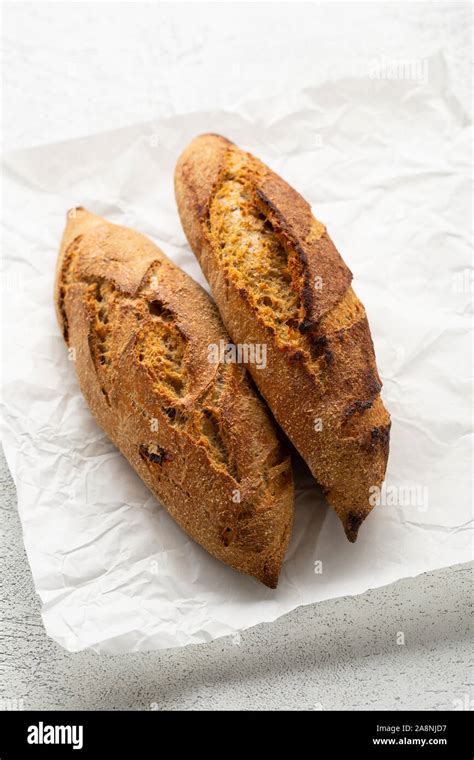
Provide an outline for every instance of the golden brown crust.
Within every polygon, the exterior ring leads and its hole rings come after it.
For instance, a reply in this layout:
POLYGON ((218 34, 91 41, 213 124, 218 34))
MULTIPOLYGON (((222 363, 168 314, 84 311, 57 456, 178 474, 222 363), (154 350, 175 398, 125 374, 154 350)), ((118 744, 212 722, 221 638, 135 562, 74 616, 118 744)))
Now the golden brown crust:
POLYGON ((272 421, 249 383, 245 370, 234 364, 214 364, 209 361, 208 345, 229 341, 214 304, 202 288, 174 264, 147 238, 129 229, 113 225, 79 207, 69 212, 58 264, 54 298, 59 322, 69 348, 74 348, 77 373, 84 397, 99 423, 180 526, 215 557, 275 588, 290 535, 293 515, 293 488, 290 462, 281 450, 272 421))
POLYGON ((208 280, 224 322, 235 343, 264 343, 268 352, 265 372, 249 365, 250 372, 277 420, 312 470, 342 522, 348 538, 354 542, 360 525, 372 508, 369 500, 371 487, 382 484, 388 456, 390 418, 380 398, 381 384, 375 361, 374 350, 365 311, 351 287, 352 276, 329 237, 324 226, 313 217, 308 203, 292 188, 257 159, 218 135, 203 135, 195 139, 180 156, 175 173, 175 188, 179 214, 186 234, 208 280))

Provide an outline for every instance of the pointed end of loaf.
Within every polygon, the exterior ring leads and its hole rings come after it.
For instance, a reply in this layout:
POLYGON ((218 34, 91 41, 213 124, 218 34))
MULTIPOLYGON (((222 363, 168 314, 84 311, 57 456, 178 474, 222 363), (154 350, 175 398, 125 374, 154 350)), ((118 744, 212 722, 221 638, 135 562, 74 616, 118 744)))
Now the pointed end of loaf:
POLYGON ((364 515, 357 513, 350 513, 342 520, 345 533, 347 538, 349 542, 353 543, 357 540, 359 529, 369 512, 364 515))
POLYGON ((278 581, 278 576, 276 576, 268 579, 269 580, 264 580, 262 581, 264 585, 273 590, 277 589, 278 581))
MULTIPOLYGON (((281 569, 284 557, 284 556, 275 558, 269 562, 266 562, 264 567, 261 569, 256 569, 253 571, 247 573, 252 576, 258 581, 267 587, 273 590, 277 588, 281 569)), ((241 570, 237 566, 236 569, 241 570)))
POLYGON ((65 251, 73 241, 73 240, 93 226, 97 224, 104 223, 103 219, 90 212, 81 206, 70 208, 66 215, 66 222, 61 245, 61 252, 65 251))
POLYGON ((376 475, 375 484, 368 482, 370 478, 370 467, 366 467, 366 477, 364 478, 360 470, 354 474, 351 481, 347 476, 345 480, 346 487, 344 491, 329 490, 325 492, 326 498, 338 516, 342 524, 347 540, 352 543, 356 542, 362 524, 371 513, 377 503, 373 501, 373 489, 379 489, 384 479, 387 457, 380 451, 378 456, 370 463, 376 475))

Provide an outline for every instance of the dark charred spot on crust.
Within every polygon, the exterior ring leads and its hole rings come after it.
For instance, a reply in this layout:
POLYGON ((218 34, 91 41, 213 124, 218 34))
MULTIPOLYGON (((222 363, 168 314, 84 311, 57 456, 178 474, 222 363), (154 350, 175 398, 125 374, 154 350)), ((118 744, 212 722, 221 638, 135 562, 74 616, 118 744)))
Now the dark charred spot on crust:
MULTIPOLYGON (((299 324, 299 331, 303 334, 310 332, 313 328, 315 324, 314 320, 310 318, 306 318, 299 324)), ((303 291, 303 300, 306 313, 310 308, 306 300, 306 286, 303 291)))
POLYGON ((239 288, 238 291, 240 297, 247 303, 249 303, 249 301, 247 293, 245 289, 243 288, 239 288))
POLYGON ((313 337, 311 341, 311 355, 313 360, 317 360, 324 355, 328 345, 328 339, 324 336, 317 338, 313 337))
POLYGON ((334 356, 332 352, 329 347, 329 341, 326 336, 322 336, 318 338, 312 338, 311 343, 310 349, 311 357, 312 361, 316 361, 323 357, 326 361, 327 365, 333 364, 334 360, 334 356))
POLYGON ((371 408, 373 404, 372 400, 367 401, 357 401, 350 404, 345 408, 344 413, 345 418, 348 419, 356 413, 360 413, 367 410, 371 408))
POLYGON ((144 444, 139 444, 139 453, 142 458, 154 463, 161 465, 165 462, 173 460, 173 455, 170 453, 165 451, 165 449, 157 445, 153 445, 153 449, 157 449, 152 451, 150 447, 144 444))
POLYGON ((363 517, 356 513, 350 512, 347 517, 346 525, 345 526, 345 530, 348 540, 354 543, 357 537, 358 531, 363 521, 363 517))
POLYGON ((367 389, 374 399, 380 392, 383 385, 378 377, 371 367, 369 367, 366 374, 366 379, 367 389))
POLYGON ((295 350, 297 351, 293 351, 289 352, 288 357, 289 361, 293 363, 296 363, 301 361, 304 360, 305 355, 303 351, 299 350, 295 350))
POLYGON ((226 527, 223 533, 222 537, 222 541, 225 547, 228 547, 232 541, 234 532, 232 528, 230 527, 226 527))
POLYGON ((372 428, 371 433, 371 440, 375 443, 379 443, 383 447, 388 445, 390 432, 390 425, 386 425, 384 426, 376 427, 372 428))
POLYGON ((156 299, 148 303, 149 312, 152 316, 156 316, 160 318, 164 321, 169 322, 173 321, 173 315, 171 311, 165 307, 163 303, 157 299, 156 299))
POLYGON ((364 449, 371 454, 378 446, 383 450, 387 450, 389 445, 390 431, 391 425, 390 423, 386 425, 373 427, 370 431, 369 437, 365 442, 364 449))

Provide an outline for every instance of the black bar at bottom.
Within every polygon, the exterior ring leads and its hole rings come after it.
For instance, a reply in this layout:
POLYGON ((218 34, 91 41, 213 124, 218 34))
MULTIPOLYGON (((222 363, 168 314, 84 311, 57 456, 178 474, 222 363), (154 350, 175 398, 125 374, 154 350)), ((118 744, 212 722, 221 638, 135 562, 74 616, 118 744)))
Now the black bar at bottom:
POLYGON ((381 712, 312 711, 308 712, 187 712, 150 710, 145 712, 97 711, 0 712, 0 760, 14 760, 25 755, 29 757, 134 757, 152 752, 158 756, 168 752, 203 751, 222 755, 229 751, 249 751, 254 757, 257 752, 282 751, 293 743, 294 751, 306 752, 313 746, 314 754, 348 751, 358 751, 372 757, 449 758, 472 758, 472 715, 468 712, 381 712))

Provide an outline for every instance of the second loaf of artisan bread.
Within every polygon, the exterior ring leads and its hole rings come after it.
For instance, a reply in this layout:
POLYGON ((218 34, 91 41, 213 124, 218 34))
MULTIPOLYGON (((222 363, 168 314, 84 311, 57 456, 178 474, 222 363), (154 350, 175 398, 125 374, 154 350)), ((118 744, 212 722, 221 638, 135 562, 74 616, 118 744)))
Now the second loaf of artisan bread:
POLYGON ((58 262, 55 297, 58 319, 66 342, 75 354, 75 365, 82 392, 97 421, 180 526, 213 556, 275 588, 291 531, 293 511, 293 487, 290 463, 279 443, 273 423, 250 383, 245 369, 234 364, 216 364, 209 361, 209 346, 229 341, 216 308, 204 290, 172 262, 148 238, 78 208, 69 213, 58 262))
POLYGON ((351 288, 352 276, 321 223, 313 217, 309 204, 288 184, 256 158, 219 135, 209 134, 196 138, 180 156, 175 173, 175 188, 179 214, 186 234, 208 280, 224 322, 234 342, 265 344, 267 351, 267 366, 263 371, 249 364, 250 372, 278 422, 306 461, 342 522, 349 541, 355 541, 359 527, 373 506, 373 489, 383 482, 388 454, 390 419, 380 397, 381 386, 365 309, 351 288))

